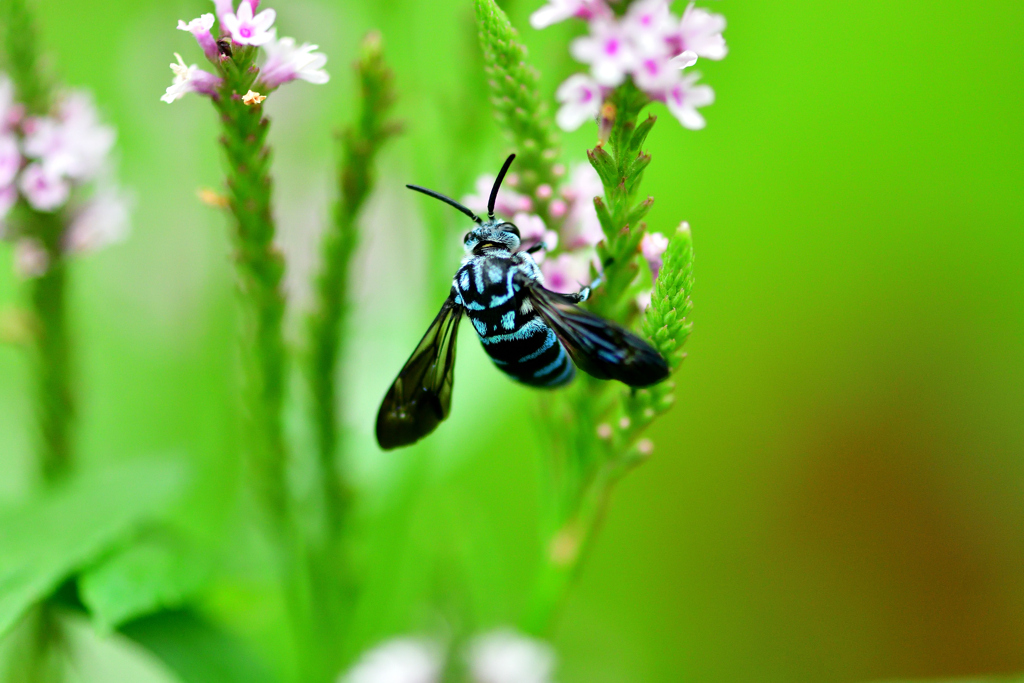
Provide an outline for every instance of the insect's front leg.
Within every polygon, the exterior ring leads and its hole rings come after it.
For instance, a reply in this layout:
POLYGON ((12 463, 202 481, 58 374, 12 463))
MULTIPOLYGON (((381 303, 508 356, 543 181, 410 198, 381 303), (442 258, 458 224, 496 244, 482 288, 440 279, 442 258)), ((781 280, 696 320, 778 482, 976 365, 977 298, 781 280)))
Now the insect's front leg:
POLYGON ((545 243, 542 239, 524 251, 531 255, 547 248, 545 243))

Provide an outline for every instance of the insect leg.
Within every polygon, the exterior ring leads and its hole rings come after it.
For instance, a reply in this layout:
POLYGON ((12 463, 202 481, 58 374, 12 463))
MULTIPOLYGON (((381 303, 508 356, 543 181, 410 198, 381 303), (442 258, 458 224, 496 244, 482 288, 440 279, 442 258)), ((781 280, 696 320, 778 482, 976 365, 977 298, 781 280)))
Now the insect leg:
POLYGON ((526 248, 526 253, 533 254, 541 250, 546 249, 546 246, 543 240, 536 243, 527 249, 526 248))

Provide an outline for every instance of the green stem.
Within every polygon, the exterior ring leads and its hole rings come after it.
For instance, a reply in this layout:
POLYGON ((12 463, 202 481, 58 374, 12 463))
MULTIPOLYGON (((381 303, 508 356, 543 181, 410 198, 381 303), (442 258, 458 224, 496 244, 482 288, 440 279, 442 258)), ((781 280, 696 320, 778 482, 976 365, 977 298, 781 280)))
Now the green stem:
POLYGON ((67 269, 60 244, 63 233, 63 221, 59 215, 34 213, 29 214, 28 220, 47 253, 49 262, 46 272, 31 282, 31 302, 36 324, 36 382, 38 423, 40 429, 39 462, 45 480, 52 482, 58 480, 70 471, 73 462, 72 425, 74 410, 71 363, 71 343, 67 324, 66 295, 67 269))
POLYGON ((270 124, 262 115, 262 105, 244 105, 241 97, 253 86, 258 71, 255 65, 256 48, 236 48, 233 58, 222 61, 223 84, 214 101, 221 116, 222 130, 221 144, 227 161, 227 183, 230 207, 234 220, 233 240, 241 299, 244 367, 246 372, 245 407, 248 424, 250 463, 259 497, 273 523, 281 526, 287 518, 286 453, 281 411, 283 403, 286 354, 282 330, 285 307, 283 289, 284 259, 274 243, 275 228, 271 208, 270 150, 265 141, 270 124))
POLYGON ((26 112, 31 115, 42 115, 49 112, 52 96, 52 88, 48 79, 41 68, 36 27, 33 16, 25 0, 1 0, 0 5, 0 31, 3 31, 5 54, 4 66, 15 87, 16 100, 26 107, 26 112))
POLYGON ((317 433, 320 474, 330 531, 337 534, 348 500, 336 462, 339 454, 337 367, 349 311, 349 280, 353 257, 359 241, 357 218, 373 187, 375 159, 383 144, 400 129, 385 119, 396 98, 391 71, 384 62, 380 35, 372 32, 363 42, 361 55, 356 67, 360 79, 362 110, 357 122, 341 133, 341 158, 338 175, 339 197, 334 210, 334 219, 324 236, 321 246, 321 270, 314 281, 315 303, 308 319, 310 350, 307 363, 307 374, 312 393, 312 411, 317 433))

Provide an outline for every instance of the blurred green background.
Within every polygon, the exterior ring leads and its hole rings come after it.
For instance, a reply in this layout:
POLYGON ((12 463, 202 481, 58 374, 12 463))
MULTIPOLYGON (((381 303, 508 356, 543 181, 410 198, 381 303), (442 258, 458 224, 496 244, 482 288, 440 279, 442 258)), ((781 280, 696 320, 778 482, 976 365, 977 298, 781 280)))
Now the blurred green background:
MULTIPOLYGON (((1013 0, 826 3, 794 0, 769 3, 723 0, 709 5, 728 17, 729 58, 700 66, 719 96, 703 132, 684 131, 659 104, 645 189, 658 200, 649 222, 665 233, 685 217, 693 227, 697 255, 696 328, 681 375, 678 407, 653 429, 655 457, 622 483, 583 579, 571 595, 555 637, 565 682, 841 681, 1024 671, 1024 25, 1024 4, 1013 0)), ((379 27, 397 75, 406 132, 383 155, 379 189, 366 213, 354 328, 344 369, 345 420, 354 448, 353 474, 368 498, 362 516, 378 566, 363 615, 358 648, 426 624, 446 602, 458 602, 484 626, 515 622, 538 546, 535 534, 537 443, 524 425, 537 413, 532 393, 512 385, 488 363, 472 334, 463 334, 452 419, 421 447, 382 455, 372 440, 372 417, 387 385, 435 313, 456 267, 463 223, 443 206, 426 206, 401 187, 415 181, 460 197, 507 152, 490 112, 469 0, 275 1, 281 32, 317 43, 330 58, 328 86, 289 85, 266 102, 274 121, 276 201, 294 301, 302 306, 315 236, 328 213, 334 155, 330 132, 353 117, 351 63, 363 32, 379 27), (423 213, 448 225, 452 248, 430 263, 423 213), (495 440, 481 438, 481 423, 502 432, 495 440)), ((198 187, 216 187, 221 177, 213 109, 198 97, 162 104, 174 50, 199 63, 199 50, 174 24, 210 9, 202 0, 149 3, 122 0, 39 1, 39 20, 55 73, 70 85, 89 87, 120 134, 120 176, 137 198, 131 240, 80 261, 72 278, 81 396, 80 447, 86 463, 176 452, 193 461, 198 476, 177 522, 216 548, 245 511, 229 493, 239 488, 234 298, 224 218, 195 199, 198 187)), ((0 501, 17 501, 31 485, 32 411, 25 358, 19 350, 0 347, 0 501)), ((537 33, 525 21, 541 0, 504 1, 542 71, 547 94, 575 68, 565 51, 572 24, 537 33)), ((246 585, 259 586, 259 570, 238 565, 207 607, 259 639, 274 633, 273 616, 248 605, 246 585)), ((0 250, 0 308, 23 301, 6 248, 0 250)), ((565 162, 580 163, 596 132, 589 126, 563 138, 565 162)))

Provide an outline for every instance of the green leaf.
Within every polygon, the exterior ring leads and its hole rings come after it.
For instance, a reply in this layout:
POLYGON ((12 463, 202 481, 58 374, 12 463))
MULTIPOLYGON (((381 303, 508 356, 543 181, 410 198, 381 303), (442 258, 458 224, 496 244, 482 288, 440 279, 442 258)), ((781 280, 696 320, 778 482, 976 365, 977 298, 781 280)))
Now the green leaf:
POLYGON ((211 574, 211 561, 208 554, 180 539, 166 535, 148 537, 121 549, 79 577, 80 597, 91 613, 98 628, 108 632, 128 621, 165 608, 178 608, 201 589, 211 574))
POLYGON ((63 580, 102 554, 139 524, 167 505, 182 488, 185 478, 181 464, 151 459, 118 465, 77 477, 16 509, 0 513, 0 639, 4 636, 30 606, 49 595, 63 580))
POLYGON ((274 683, 277 679, 258 655, 241 640, 192 611, 173 611, 147 617, 130 623, 121 629, 122 633, 143 646, 159 658, 185 683, 274 683))

